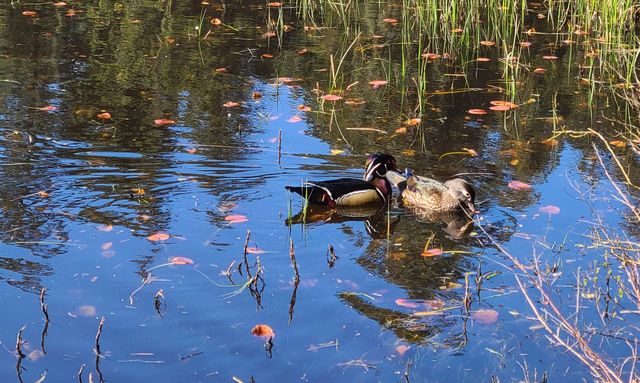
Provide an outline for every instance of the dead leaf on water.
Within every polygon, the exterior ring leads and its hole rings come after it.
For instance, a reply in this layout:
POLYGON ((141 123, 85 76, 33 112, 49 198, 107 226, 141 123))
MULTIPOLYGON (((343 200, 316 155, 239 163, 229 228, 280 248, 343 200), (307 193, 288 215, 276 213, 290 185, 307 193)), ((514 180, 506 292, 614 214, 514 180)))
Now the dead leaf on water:
POLYGON ((158 232, 148 236, 147 239, 148 240, 154 242, 164 241, 170 238, 170 235, 166 233, 162 232, 158 232))
POLYGON ((481 309, 471 313, 471 318, 478 322, 478 323, 487 325, 495 323, 498 320, 499 314, 497 311, 490 309, 481 309))
POLYGON ((531 185, 528 184, 518 180, 513 180, 508 183, 508 187, 514 190, 526 190, 531 189, 531 185))
POLYGON ((110 225, 101 225, 97 227, 97 230, 104 232, 108 232, 112 231, 113 227, 113 226, 109 224, 110 225))
POLYGON ((176 121, 175 120, 167 119, 161 118, 163 119, 156 119, 154 120, 154 124, 158 126, 168 125, 175 124, 176 121))
POLYGON ((627 145, 628 144, 624 141, 618 140, 611 140, 613 141, 609 141, 609 144, 617 148, 625 148, 627 145))
POLYGON ((421 120, 420 118, 412 118, 404 122, 408 126, 415 126, 419 124, 420 124, 421 120))
POLYGON ((229 215, 223 218, 228 222, 231 223, 241 223, 246 222, 249 220, 248 219, 245 215, 237 214, 232 214, 234 215, 229 215))
POLYGON ((399 298, 395 300, 395 304, 402 307, 413 308, 418 308, 420 305, 417 303, 411 300, 403 298, 399 298))
POLYGON ((240 106, 240 103, 233 101, 228 101, 223 104, 223 107, 228 108, 234 108, 240 106))
POLYGON ((254 336, 265 337, 271 337, 275 336, 275 332, 274 331, 269 325, 265 324, 258 324, 252 328, 251 332, 254 336))
POLYGON ((403 356, 411 347, 407 345, 399 345, 395 347, 395 351, 399 356, 403 356))
POLYGON ((187 257, 179 256, 173 256, 175 257, 171 257, 168 259, 169 263, 176 265, 182 265, 193 264, 194 262, 193 260, 187 257))
POLYGON ((80 316, 91 317, 96 315, 97 311, 95 307, 90 305, 83 305, 79 307, 74 311, 74 315, 80 316))
POLYGON ((551 215, 555 215, 560 213, 560 208, 554 205, 548 205, 540 208, 539 209, 540 212, 545 213, 551 215))
POLYGON ((441 255, 444 253, 442 249, 440 248, 431 248, 433 249, 428 249, 422 252, 420 255, 424 257, 432 257, 441 255))
POLYGON ((338 101, 342 99, 342 97, 337 95, 330 94, 326 94, 321 97, 322 100, 327 101, 338 101))

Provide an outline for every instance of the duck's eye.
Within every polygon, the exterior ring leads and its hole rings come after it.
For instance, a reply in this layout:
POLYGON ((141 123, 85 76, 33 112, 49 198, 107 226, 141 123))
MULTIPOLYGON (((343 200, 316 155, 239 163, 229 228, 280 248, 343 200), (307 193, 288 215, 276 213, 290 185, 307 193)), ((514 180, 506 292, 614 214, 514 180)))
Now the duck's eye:
POLYGON ((465 198, 470 198, 470 193, 466 191, 464 191, 463 194, 465 198))

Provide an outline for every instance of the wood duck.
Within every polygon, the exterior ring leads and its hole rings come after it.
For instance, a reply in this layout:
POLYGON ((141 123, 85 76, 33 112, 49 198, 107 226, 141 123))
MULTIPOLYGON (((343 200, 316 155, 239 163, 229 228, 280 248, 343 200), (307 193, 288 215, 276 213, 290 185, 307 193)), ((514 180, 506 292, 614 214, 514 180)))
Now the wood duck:
POLYGON ((410 169, 407 169, 404 175, 393 170, 386 172, 385 177, 395 186, 399 189, 401 198, 404 203, 433 212, 446 212, 462 209, 471 214, 475 213, 474 198, 475 200, 475 190, 468 182, 460 178, 456 178, 443 183, 426 177, 414 175, 410 169))
POLYGON ((291 186, 286 186, 287 190, 301 195, 307 199, 309 203, 324 205, 331 207, 340 206, 363 206, 388 202, 392 194, 391 186, 385 175, 388 171, 396 169, 395 159, 392 155, 378 153, 370 155, 367 160, 363 179, 342 178, 333 180, 314 182, 305 182, 301 187, 291 186))

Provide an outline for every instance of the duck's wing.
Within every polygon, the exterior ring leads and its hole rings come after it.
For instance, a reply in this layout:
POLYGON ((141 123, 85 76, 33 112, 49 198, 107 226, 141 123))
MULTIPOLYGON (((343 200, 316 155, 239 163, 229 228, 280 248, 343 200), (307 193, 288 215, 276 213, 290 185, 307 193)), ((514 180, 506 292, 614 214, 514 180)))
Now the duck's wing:
POLYGON ((287 186, 286 189, 303 196, 311 203, 330 205, 355 206, 376 203, 384 200, 384 196, 378 191, 372 183, 363 180, 346 178, 332 180, 312 182, 306 182, 300 187, 287 186))

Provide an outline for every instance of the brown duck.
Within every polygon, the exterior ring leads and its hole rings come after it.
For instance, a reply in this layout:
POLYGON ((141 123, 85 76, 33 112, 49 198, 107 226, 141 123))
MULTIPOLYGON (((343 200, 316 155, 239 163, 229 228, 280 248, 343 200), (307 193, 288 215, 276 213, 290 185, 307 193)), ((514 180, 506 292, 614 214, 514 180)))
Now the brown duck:
POLYGON ((408 168, 404 175, 393 170, 387 171, 385 176, 392 184, 398 188, 402 201, 406 204, 433 212, 447 212, 462 209, 471 214, 476 211, 474 206, 475 192, 474 188, 466 181, 460 178, 451 179, 443 183, 429 178, 415 175, 408 168))

